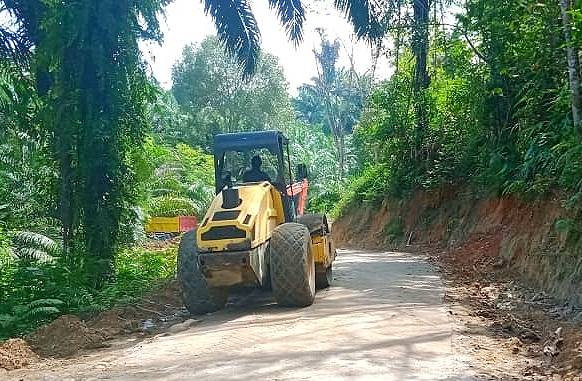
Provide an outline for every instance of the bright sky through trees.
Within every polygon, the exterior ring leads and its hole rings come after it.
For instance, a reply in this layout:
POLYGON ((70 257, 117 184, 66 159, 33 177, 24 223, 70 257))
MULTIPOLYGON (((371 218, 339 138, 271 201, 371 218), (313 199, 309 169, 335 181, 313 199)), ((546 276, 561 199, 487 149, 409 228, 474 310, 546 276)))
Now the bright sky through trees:
MULTIPOLYGON (((278 21, 275 12, 269 9, 267 0, 254 0, 253 8, 262 36, 262 49, 278 57, 280 65, 284 68, 285 75, 290 84, 289 91, 296 95, 296 87, 309 81, 317 75, 313 49, 319 46, 319 36, 315 29, 324 27, 331 41, 339 37, 341 44, 339 66, 349 66, 347 49, 352 50, 352 28, 339 12, 335 10, 331 0, 318 1, 308 0, 304 1, 307 12, 307 18, 304 28, 304 41, 296 50, 289 41, 278 21)), ((166 8, 166 20, 162 22, 164 34, 164 42, 162 46, 152 44, 142 48, 156 78, 165 89, 171 87, 171 67, 180 56, 184 44, 199 43, 208 35, 215 35, 216 31, 210 18, 204 14, 202 2, 195 0, 176 0, 166 8)), ((357 42, 353 48, 357 71, 365 72, 370 66, 370 50, 365 42, 357 42)), ((386 77, 389 72, 387 59, 379 61, 377 77, 386 77)))

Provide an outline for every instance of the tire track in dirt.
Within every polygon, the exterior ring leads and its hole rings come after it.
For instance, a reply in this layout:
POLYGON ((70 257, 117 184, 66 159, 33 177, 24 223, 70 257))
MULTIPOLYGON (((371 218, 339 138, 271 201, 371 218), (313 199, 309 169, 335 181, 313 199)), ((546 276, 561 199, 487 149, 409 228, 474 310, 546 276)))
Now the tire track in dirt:
POLYGON ((109 349, 90 352, 84 356, 57 362, 42 362, 28 368, 9 372, 8 380, 98 380, 109 379, 133 381, 152 379, 172 381, 185 379, 210 380, 380 380, 476 380, 478 371, 471 368, 471 360, 467 355, 457 352, 454 338, 455 324, 449 315, 443 300, 444 286, 434 268, 422 258, 404 253, 340 251, 335 266, 335 284, 329 289, 318 291, 314 305, 303 309, 281 308, 275 305, 273 297, 267 292, 260 290, 234 295, 223 311, 199 317, 201 321, 184 331, 174 334, 163 334, 143 341, 127 342, 109 349))

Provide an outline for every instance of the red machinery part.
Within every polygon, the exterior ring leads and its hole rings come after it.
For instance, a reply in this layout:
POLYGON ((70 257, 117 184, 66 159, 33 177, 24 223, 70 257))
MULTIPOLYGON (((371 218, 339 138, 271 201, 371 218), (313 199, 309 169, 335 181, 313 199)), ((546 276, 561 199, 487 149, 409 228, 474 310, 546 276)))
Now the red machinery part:
POLYGON ((307 179, 303 179, 287 186, 287 195, 296 198, 297 206, 297 216, 303 215, 306 207, 307 199, 308 181, 307 179))
POLYGON ((186 232, 195 229, 197 226, 197 218, 194 216, 179 216, 179 231, 182 232, 186 232))

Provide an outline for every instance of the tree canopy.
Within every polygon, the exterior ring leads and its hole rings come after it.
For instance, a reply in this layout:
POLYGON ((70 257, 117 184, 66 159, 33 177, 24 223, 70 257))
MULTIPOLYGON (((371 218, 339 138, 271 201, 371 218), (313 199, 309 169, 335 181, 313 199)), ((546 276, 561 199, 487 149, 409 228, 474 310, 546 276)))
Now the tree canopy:
POLYGON ((218 39, 214 37, 208 37, 199 46, 189 45, 184 47, 181 59, 173 67, 173 81, 172 92, 179 105, 192 116, 192 123, 188 132, 188 140, 191 144, 202 147, 207 150, 211 149, 212 136, 217 133, 281 128, 290 122, 292 118, 287 90, 287 84, 282 69, 278 64, 277 58, 267 53, 260 54, 254 76, 246 80, 242 80, 242 71, 231 56, 227 55, 218 39))

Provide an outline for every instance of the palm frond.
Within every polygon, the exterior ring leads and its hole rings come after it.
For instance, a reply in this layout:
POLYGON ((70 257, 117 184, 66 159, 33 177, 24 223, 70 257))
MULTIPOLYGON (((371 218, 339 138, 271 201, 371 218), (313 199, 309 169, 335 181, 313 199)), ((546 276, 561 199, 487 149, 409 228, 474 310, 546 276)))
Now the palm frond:
POLYGON ((31 319, 38 319, 45 318, 51 315, 59 314, 60 312, 61 311, 57 308, 52 306, 43 306, 34 308, 28 310, 24 316, 26 318, 31 319))
POLYGON ((16 231, 11 234, 11 238, 14 246, 13 249, 14 254, 20 258, 24 258, 45 261, 49 261, 53 259, 53 257, 60 256, 62 252, 62 248, 60 244, 45 235, 38 233, 27 231, 16 231))
POLYGON ((382 23, 383 11, 387 9, 391 2, 388 0, 334 0, 334 4, 337 9, 344 13, 354 28, 354 32, 358 38, 363 38, 369 41, 377 40, 385 35, 385 28, 382 23))
POLYGON ((18 162, 15 158, 11 156, 12 152, 11 153, 12 147, 7 144, 1 144, 0 147, 0 164, 3 164, 0 168, 9 169, 17 168, 18 164, 18 162))
POLYGON ((23 38, 20 33, 14 32, 0 27, 0 56, 3 60, 13 62, 23 66, 27 66, 31 55, 30 52, 31 47, 23 38))
POLYGON ((220 40, 225 46, 228 52, 235 55, 242 69, 245 77, 249 77, 255 72, 260 50, 260 34, 257 23, 247 0, 203 0, 205 13, 211 16, 217 29, 217 33, 220 40))
POLYGON ((55 259, 44 251, 44 250, 36 248, 30 247, 19 247, 14 250, 16 256, 21 259, 25 259, 36 260, 42 262, 51 262, 55 259))
POLYGON ((162 196, 151 199, 149 207, 149 215, 157 217, 171 217, 183 215, 199 215, 199 206, 191 199, 180 197, 162 196))
POLYGON ((278 16, 288 35, 290 40, 297 46, 303 39, 303 24, 305 20, 305 12, 300 0, 269 0, 269 5, 272 9, 276 9, 278 16))
POLYGON ((63 305, 64 303, 62 300, 58 299, 51 298, 47 298, 45 299, 38 299, 33 301, 28 304, 28 308, 33 308, 51 306, 53 307, 63 305))
POLYGON ((7 6, 5 1, 0 7, 0 57, 5 62, 11 62, 23 67, 27 67, 30 61, 31 51, 33 44, 20 18, 21 14, 17 11, 21 7, 26 7, 26 5, 16 4, 19 2, 11 2, 11 6, 7 6))
MULTIPOLYGON (((0 110, 6 113, 10 113, 13 111, 14 107, 18 101, 18 96, 15 89, 14 82, 17 80, 15 74, 15 65, 10 65, 5 62, 2 64, 0 64, 0 110)), ((5 59, 3 56, 2 47, 0 47, 0 58, 5 59)), ((3 38, 0 29, 0 40, 3 38)))

